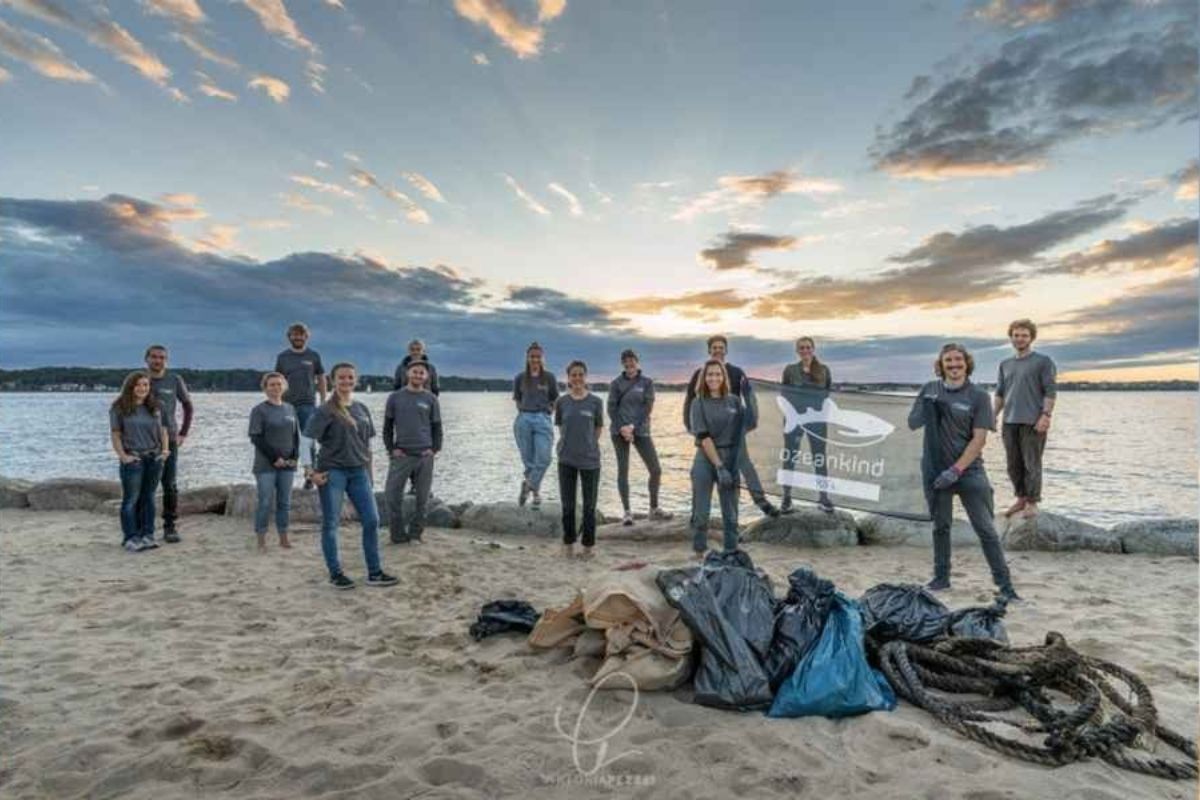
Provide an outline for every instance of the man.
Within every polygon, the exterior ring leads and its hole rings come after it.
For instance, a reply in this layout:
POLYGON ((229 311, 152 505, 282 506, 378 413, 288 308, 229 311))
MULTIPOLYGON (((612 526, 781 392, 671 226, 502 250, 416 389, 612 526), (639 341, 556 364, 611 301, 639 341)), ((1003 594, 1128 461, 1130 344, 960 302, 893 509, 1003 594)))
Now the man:
POLYGON ((178 506, 177 462, 179 450, 189 434, 193 416, 193 406, 187 386, 182 377, 167 370, 168 352, 165 346, 157 344, 149 346, 143 355, 150 375, 151 389, 158 401, 169 442, 169 455, 164 461, 161 479, 163 499, 163 540, 168 543, 177 543, 181 541, 176 525, 178 506), (176 406, 182 407, 182 422, 176 419, 176 406))
MULTIPOLYGON (((748 456, 744 436, 756 427, 757 406, 751 385, 742 369, 726 361, 728 341, 724 335, 714 335, 707 340, 707 347, 710 358, 721 362, 726 369, 731 393, 740 398, 747 410, 748 428, 743 432, 738 449, 737 465, 753 501, 763 514, 770 517, 778 517, 781 513, 766 497, 755 467, 748 456)), ((685 427, 691 434, 690 413, 692 404, 695 400, 702 371, 697 368, 688 384, 683 407, 683 418, 685 427)))
POLYGON ((415 360, 409 364, 407 386, 392 393, 387 400, 383 426, 383 440, 390 461, 385 490, 390 520, 390 538, 393 543, 420 542, 424 526, 426 507, 430 492, 435 455, 442 448, 443 430, 438 399, 427 389, 428 371, 424 361, 415 360), (411 477, 416 487, 415 510, 406 527, 403 514, 404 487, 411 477))
POLYGON ((1056 400, 1056 366, 1049 357, 1033 351, 1032 345, 1037 335, 1037 326, 1029 318, 1011 322, 1007 333, 1016 354, 1000 363, 994 402, 994 417, 1003 420, 1002 436, 1007 456, 1007 469, 1016 497, 1015 503, 1004 512, 1005 517, 1020 514, 1031 517, 1036 515, 1041 498, 1042 478, 1042 458, 1056 400))
POLYGON ((968 380, 974 369, 974 357, 961 345, 951 343, 943 346, 934 365, 937 380, 926 383, 919 392, 908 418, 909 429, 925 428, 925 444, 922 462, 922 479, 933 522, 934 575, 926 588, 934 592, 950 589, 951 533, 954 494, 958 495, 981 545, 1000 597, 1005 603, 1020 599, 1013 587, 1000 540, 993 521, 993 491, 985 472, 982 455, 988 433, 995 425, 987 393, 968 380))
MULTIPOLYGON (((315 410, 318 396, 321 404, 325 404, 328 386, 319 353, 307 347, 310 336, 309 330, 304 323, 296 322, 288 327, 286 334, 290 347, 277 355, 274 371, 285 375, 288 387, 283 396, 283 401, 291 404, 295 410, 300 430, 304 431, 315 410)), ((313 489, 313 484, 310 478, 313 447, 313 441, 302 435, 301 452, 307 452, 309 456, 305 463, 305 489, 313 489)))
POLYGON ((408 343, 407 354, 395 370, 393 385, 393 390, 398 390, 407 386, 407 367, 414 361, 425 361, 428 377, 426 389, 436 396, 440 394, 440 389, 437 370, 429 360, 424 343, 417 338, 408 343))

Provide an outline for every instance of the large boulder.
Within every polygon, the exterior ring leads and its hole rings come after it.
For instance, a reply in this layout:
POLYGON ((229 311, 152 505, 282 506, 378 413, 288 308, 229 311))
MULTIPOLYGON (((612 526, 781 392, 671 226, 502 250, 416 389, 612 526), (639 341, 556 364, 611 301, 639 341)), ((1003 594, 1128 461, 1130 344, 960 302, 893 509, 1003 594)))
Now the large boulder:
POLYGON ((29 481, 0 476, 0 508, 6 509, 25 508, 29 507, 28 491, 34 484, 29 481))
POLYGON ((61 478, 38 482, 28 488, 27 495, 29 506, 35 511, 92 511, 107 500, 120 499, 121 489, 119 482, 115 481, 80 478, 61 478))
POLYGON ((1090 550, 1112 553, 1122 553, 1121 538, 1109 530, 1060 515, 1041 510, 1037 515, 1032 517, 1016 516, 1009 519, 1003 531, 1003 540, 1005 548, 1012 551, 1025 550, 1060 551, 1077 550, 1090 550))
MULTIPOLYGON (((667 520, 647 520, 644 515, 636 515, 634 524, 626 527, 621 521, 597 525, 597 540, 612 540, 662 542, 691 542, 693 534, 690 525, 690 517, 686 514, 676 514, 674 518, 667 520)), ((709 518, 708 527, 710 541, 719 542, 722 523, 719 514, 709 518)))
POLYGON ((1186 518, 1170 518, 1134 521, 1119 524, 1112 529, 1112 534, 1120 540, 1124 552, 1174 556, 1187 556, 1193 559, 1198 559, 1198 532, 1200 525, 1196 519, 1186 518))
POLYGON ((743 540, 749 542, 763 542, 800 547, 819 548, 843 546, 854 546, 858 544, 857 523, 849 513, 842 511, 830 513, 821 510, 802 508, 793 513, 773 518, 767 516, 750 524, 743 533, 743 540))
MULTIPOLYGON (((307 490, 296 487, 291 493, 289 518, 291 523, 319 524, 322 519, 319 496, 316 489, 307 490)), ((252 484, 237 484, 229 487, 224 511, 225 516, 254 518, 257 502, 257 487, 252 484)), ((350 521, 358 518, 348 498, 343 504, 341 515, 342 521, 350 521)))
POLYGON ((496 503, 474 505, 465 509, 461 516, 461 527, 493 534, 530 534, 551 537, 561 536, 561 506, 556 503, 543 503, 539 510, 529 506, 520 506, 512 502, 498 502, 496 503))
POLYGON ((230 485, 219 485, 186 490, 179 493, 178 501, 178 515, 190 515, 211 513, 216 514, 222 514, 229 495, 230 485))
MULTIPOLYGON (((911 520, 890 517, 872 513, 860 516, 857 521, 859 543, 866 546, 910 546, 931 548, 933 523, 929 521, 911 520)), ((969 522, 963 519, 954 519, 951 528, 951 546, 969 546, 977 543, 978 539, 969 522)))

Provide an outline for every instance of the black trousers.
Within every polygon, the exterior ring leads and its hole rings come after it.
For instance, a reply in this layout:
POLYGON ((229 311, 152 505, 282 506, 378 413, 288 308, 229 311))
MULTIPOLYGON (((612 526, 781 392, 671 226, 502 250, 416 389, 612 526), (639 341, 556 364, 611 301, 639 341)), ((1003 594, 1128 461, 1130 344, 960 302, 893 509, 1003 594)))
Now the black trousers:
MULTIPOLYGON (((648 486, 651 508, 657 508, 659 491, 661 483, 662 471, 655 446, 651 436, 635 436, 633 444, 646 467, 649 474, 649 482, 648 486)), ((630 509, 630 493, 629 478, 630 456, 630 443, 620 436, 614 436, 612 439, 618 466, 618 489, 623 508, 627 513, 630 509)))
POLYGON ((596 514, 600 469, 579 469, 559 462, 558 467, 559 485, 562 508, 563 544, 573 544, 576 540, 576 483, 582 484, 583 505, 581 538, 583 546, 590 547, 595 544, 596 514))
POLYGON ((1042 484, 1042 458, 1047 436, 1036 432, 1034 425, 1025 424, 1005 423, 1002 430, 1002 436, 1006 451, 1007 471, 1016 496, 1025 498, 1033 502, 1040 503, 1042 484))
POLYGON ((169 456, 164 460, 161 477, 162 498, 163 502, 162 517, 164 531, 174 530, 177 517, 178 503, 177 465, 178 461, 179 444, 172 440, 169 444, 169 456))

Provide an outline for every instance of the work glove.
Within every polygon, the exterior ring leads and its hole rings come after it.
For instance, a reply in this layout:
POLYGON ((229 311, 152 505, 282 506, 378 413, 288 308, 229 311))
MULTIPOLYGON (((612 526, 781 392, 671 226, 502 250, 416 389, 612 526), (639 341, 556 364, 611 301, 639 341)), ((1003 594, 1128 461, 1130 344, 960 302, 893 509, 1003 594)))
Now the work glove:
POLYGON ((933 483, 933 489, 938 490, 947 489, 958 481, 962 473, 957 467, 952 465, 937 476, 933 483))
POLYGON ((733 475, 726 467, 722 466, 717 468, 717 476, 720 489, 725 490, 729 490, 734 488, 735 482, 733 475))

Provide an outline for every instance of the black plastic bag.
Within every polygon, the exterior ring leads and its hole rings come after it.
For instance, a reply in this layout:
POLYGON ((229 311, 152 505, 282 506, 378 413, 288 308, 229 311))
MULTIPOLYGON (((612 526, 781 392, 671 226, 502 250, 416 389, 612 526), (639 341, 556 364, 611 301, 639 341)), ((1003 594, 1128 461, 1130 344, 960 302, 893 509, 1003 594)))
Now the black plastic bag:
POLYGON ((987 638, 1008 644, 1008 639, 1006 629, 1003 621, 1006 611, 1006 605, 1000 601, 988 607, 969 607, 952 612, 948 619, 947 634, 954 637, 973 638, 987 638))
POLYGON ((834 600, 835 588, 833 583, 818 576, 808 568, 798 568, 789 577, 789 590, 786 598, 775 606, 774 635, 764 664, 772 690, 777 692, 779 688, 792 674, 805 655, 819 640, 834 600))
POLYGON ((475 623, 470 626, 469 632, 473 639, 478 640, 500 633, 511 632, 527 633, 531 631, 541 616, 529 603, 517 600, 497 600, 484 604, 475 623))
POLYGON ((773 630, 773 597, 767 576, 753 568, 748 556, 741 559, 729 554, 708 560, 702 567, 661 571, 655 580, 671 605, 676 608, 700 644, 700 663, 694 678, 694 695, 697 703, 722 708, 741 710, 765 709, 771 704, 773 694, 759 656, 768 650, 773 630))
POLYGON ((951 612, 946 606, 924 587, 913 584, 880 584, 867 590, 859 601, 862 611, 865 634, 881 641, 896 639, 914 642, 926 642, 944 635, 948 627, 951 612))

